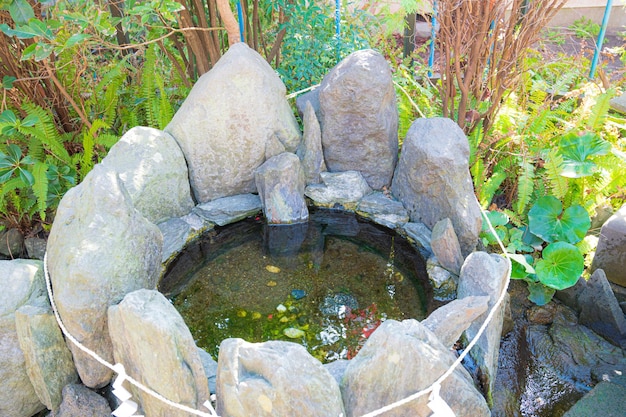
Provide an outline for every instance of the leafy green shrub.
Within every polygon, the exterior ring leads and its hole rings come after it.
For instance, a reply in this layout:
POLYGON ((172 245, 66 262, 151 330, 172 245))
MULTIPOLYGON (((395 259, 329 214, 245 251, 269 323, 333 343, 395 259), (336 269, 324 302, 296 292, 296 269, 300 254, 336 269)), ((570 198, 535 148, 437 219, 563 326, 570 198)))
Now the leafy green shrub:
MULTIPOLYGON (((493 211, 487 213, 497 232, 498 236, 505 244, 513 262, 512 278, 525 280, 528 284, 530 300, 539 305, 549 302, 556 290, 561 290, 572 286, 578 281, 584 270, 584 253, 575 245, 583 240, 591 224, 589 216, 582 206, 574 205, 563 210, 563 204, 555 196, 545 196, 538 199, 532 206, 528 214, 528 226, 516 227, 510 224, 508 216, 501 212, 493 211)), ((484 244, 495 244, 495 240, 484 225, 482 234, 484 244)))
POLYGON ((601 29, 600 25, 594 22, 590 19, 584 16, 579 19, 575 20, 570 27, 571 30, 573 30, 575 35, 580 38, 597 38, 601 29))
POLYGON ((279 23, 270 30, 277 35, 281 30, 285 30, 281 48, 281 57, 276 69, 286 86, 288 91, 297 91, 319 83, 327 72, 343 58, 353 51, 369 47, 369 35, 366 29, 366 23, 367 15, 355 8, 354 13, 348 12, 342 14, 340 37, 336 37, 335 24, 335 13, 334 6, 325 2, 312 2, 305 0, 280 0, 266 4, 266 14, 270 15, 269 9, 280 9, 284 14, 284 22, 279 23))

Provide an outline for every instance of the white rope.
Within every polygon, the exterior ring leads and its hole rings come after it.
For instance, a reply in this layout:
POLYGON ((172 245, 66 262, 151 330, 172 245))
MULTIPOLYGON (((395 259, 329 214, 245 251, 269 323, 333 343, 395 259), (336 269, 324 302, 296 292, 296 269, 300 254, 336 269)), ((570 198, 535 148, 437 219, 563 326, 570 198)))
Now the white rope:
POLYGON ((127 381, 142 391, 151 396, 174 408, 202 417, 219 417, 208 400, 203 405, 210 410, 210 413, 203 412, 184 405, 173 402, 155 391, 145 386, 130 376, 126 374, 123 365, 119 363, 114 365, 105 360, 93 351, 86 347, 73 337, 63 323, 60 316, 53 296, 50 278, 47 266, 47 251, 44 256, 44 272, 47 290, 52 309, 59 326, 66 337, 69 340, 82 351, 104 366, 119 375, 114 384, 114 394, 116 389, 122 402, 122 405, 112 414, 118 417, 132 416, 136 409, 132 410, 133 405, 129 395, 124 400, 126 390, 120 385, 125 381, 127 381))
POLYGON ((316 88, 320 86, 320 84, 317 84, 313 85, 304 89, 297 91, 286 96, 287 99, 291 99, 303 93, 307 92, 316 88))
MULTIPOLYGON (((488 225, 491 232, 497 240, 508 263, 508 269, 505 281, 501 294, 493 306, 485 320, 474 337, 455 361, 446 372, 439 377, 434 383, 427 388, 395 402, 361 416, 362 417, 374 417, 415 400, 431 392, 435 392, 434 396, 438 397, 438 390, 445 379, 449 377, 477 343, 479 339, 497 312, 499 307, 505 299, 510 280, 512 265, 506 249, 503 244, 485 213, 481 207, 481 212, 488 225)), ((435 400, 437 404, 441 404, 436 398, 435 400)), ((437 416, 437 410, 433 410, 437 416)))
MULTIPOLYGON (((122 364, 112 365, 94 352, 83 345, 71 335, 63 323, 58 312, 53 296, 50 279, 47 267, 47 251, 44 256, 44 272, 48 294, 54 315, 64 335, 75 345, 98 362, 119 375, 114 384, 114 393, 117 392, 124 403, 112 414, 118 417, 132 416, 137 408, 135 403, 130 400, 130 394, 121 386, 125 380, 144 392, 158 399, 171 407, 202 417, 219 417, 208 400, 203 404, 211 413, 206 413, 171 401, 126 374, 122 364)), ((499 307, 505 299, 510 280, 511 270, 511 262, 503 244, 485 213, 481 207, 481 212, 488 225, 491 232, 497 240, 508 263, 508 269, 504 286, 498 299, 491 309, 487 317, 474 337, 447 371, 427 388, 395 402, 363 415, 360 417, 374 417, 415 400, 431 392, 428 405, 434 412, 433 417, 455 416, 453 412, 439 395, 439 391, 444 380, 448 378, 461 363, 478 341, 497 312, 499 307)))

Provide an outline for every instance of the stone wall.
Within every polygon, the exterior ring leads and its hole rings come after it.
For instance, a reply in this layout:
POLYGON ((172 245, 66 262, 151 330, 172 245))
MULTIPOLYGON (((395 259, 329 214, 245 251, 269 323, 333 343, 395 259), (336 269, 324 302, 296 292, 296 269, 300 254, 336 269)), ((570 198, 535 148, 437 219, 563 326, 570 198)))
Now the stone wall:
MULTIPOLYGON (((475 249, 480 223, 465 152, 447 152, 441 144, 462 143, 463 133, 447 119, 418 120, 410 130, 397 165, 397 111, 389 69, 374 51, 359 51, 340 63, 322 84, 317 115, 307 107, 303 139, 284 95, 284 87, 258 54, 242 43, 233 46, 211 72, 201 78, 164 132, 141 127, 130 130, 83 182, 66 194, 59 207, 47 246, 51 282, 61 318, 75 338, 111 363, 122 363, 130 375, 174 401, 193 408, 202 408, 211 387, 217 396, 218 414, 233 416, 265 415, 270 416, 356 416, 428 387, 455 360, 450 346, 468 327, 479 325, 501 290, 501 269, 464 266, 464 258, 475 249), (156 289, 161 272, 189 241, 206 231, 263 212, 268 222, 290 224, 306 220, 308 204, 349 210, 407 236, 444 274, 433 283, 445 289, 443 296, 453 300, 457 284, 468 296, 423 322, 388 320, 355 358, 346 364, 322 365, 299 346, 288 342, 249 343, 234 339, 224 340, 217 366, 197 347, 180 316, 156 289), (419 189, 431 189, 438 197, 417 204, 419 189), (424 142, 423 133, 433 131, 442 137, 424 142), (430 229, 440 222, 436 237, 431 246, 430 229), (385 94, 374 94, 366 85, 377 85, 385 94), (412 152, 413 146, 421 147, 418 159, 412 152)), ((77 406, 70 393, 82 392, 76 378, 92 390, 108 386, 114 374, 70 343, 68 352, 53 320, 26 319, 51 314, 45 297, 41 263, 22 261, 0 263, 2 283, 0 369, 20 377, 19 382, 0 382, 0 393, 21 393, 0 401, 0 414, 27 417, 47 407, 60 416, 79 415, 61 411, 77 406), (51 339, 70 365, 59 375, 50 356, 27 354, 27 347, 42 344, 38 337, 51 339), (49 330, 34 333, 34 323, 49 330), (27 317, 15 319, 17 308, 27 317)), ((489 416, 487 403, 462 366, 442 386, 442 396, 458 416, 489 416)), ((134 397, 148 417, 184 415, 135 390, 134 397)), ((425 398, 400 407, 388 415, 430 416, 425 398)), ((483 363, 492 368, 498 350, 486 342, 483 363)))

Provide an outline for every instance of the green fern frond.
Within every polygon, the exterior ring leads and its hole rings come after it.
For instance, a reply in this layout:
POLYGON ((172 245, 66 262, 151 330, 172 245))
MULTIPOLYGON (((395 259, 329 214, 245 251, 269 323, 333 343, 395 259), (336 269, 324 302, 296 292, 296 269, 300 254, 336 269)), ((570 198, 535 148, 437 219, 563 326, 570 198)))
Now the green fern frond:
POLYGON ((503 208, 502 211, 504 213, 509 217, 509 222, 515 226, 520 227, 524 226, 524 222, 522 221, 522 217, 513 211, 505 208, 503 208))
POLYGON ((163 129, 167 126, 173 117, 174 113, 174 109, 169 101, 169 98, 165 88, 163 79, 160 74, 155 74, 155 81, 157 86, 159 90, 158 113, 158 128, 163 129))
POLYGON ((79 174, 81 181, 90 172, 93 167, 94 163, 93 159, 94 155, 94 148, 95 144, 93 135, 88 131, 83 132, 83 138, 82 142, 83 148, 83 153, 80 160, 80 167, 79 174))
POLYGON ((110 150, 110 149, 120 138, 118 135, 106 133, 100 133, 96 139, 97 144, 105 147, 105 149, 110 150))
POLYGON ((523 214, 529 202, 534 188, 534 165, 529 162, 525 161, 521 163, 521 173, 518 178, 517 197, 514 208, 517 213, 519 214, 523 214))
POLYGON ((41 219, 45 220, 47 207, 48 185, 48 180, 47 175, 48 165, 43 162, 35 162, 33 169, 33 175, 34 179, 33 190, 37 203, 37 210, 41 219))
POLYGON ((36 116, 38 120, 33 127, 21 127, 22 133, 27 134, 36 138, 42 143, 46 150, 63 162, 69 163, 71 159, 67 151, 63 145, 63 139, 56 127, 53 119, 49 112, 38 106, 30 103, 24 103, 22 107, 25 112, 30 116, 36 116))
POLYGON ((556 198, 561 199, 566 195, 569 186, 567 178, 561 175, 563 164, 563 159, 557 148, 552 148, 546 156, 544 167, 547 180, 552 193, 556 198))
POLYGON ((18 177, 14 177, 1 184, 0 185, 0 199, 2 199, 8 194, 13 191, 17 190, 23 187, 24 187, 24 182, 18 177))
POLYGON ((609 111, 610 107, 610 100, 614 95, 612 91, 608 91, 596 97, 596 101, 591 110, 591 113, 587 121, 587 127, 592 130, 596 131, 601 129, 603 126, 609 111))
POLYGON ((470 168, 470 173, 472 177, 476 193, 480 193, 482 187, 484 182, 483 180, 485 171, 485 168, 483 160, 479 158, 475 162, 470 168))
POLYGON ((158 101, 156 97, 156 90, 155 75, 158 73, 155 71, 156 55, 156 44, 152 44, 146 51, 141 78, 140 97, 141 101, 141 108, 143 109, 146 120, 148 126, 158 128, 158 101))
POLYGON ((476 158, 480 157, 479 150, 480 145, 484 139, 483 128, 481 125, 471 132, 468 137, 468 141, 470 150, 469 165, 473 165, 476 159, 476 158))
POLYGON ((41 161, 45 160, 45 150, 41 141, 37 137, 30 135, 28 139, 28 155, 32 158, 36 160, 41 161))
POLYGON ((494 172, 490 178, 486 180, 480 190, 479 196, 479 200, 482 207, 486 209, 490 204, 496 191, 498 190, 503 181, 507 178, 507 174, 503 171, 494 172))

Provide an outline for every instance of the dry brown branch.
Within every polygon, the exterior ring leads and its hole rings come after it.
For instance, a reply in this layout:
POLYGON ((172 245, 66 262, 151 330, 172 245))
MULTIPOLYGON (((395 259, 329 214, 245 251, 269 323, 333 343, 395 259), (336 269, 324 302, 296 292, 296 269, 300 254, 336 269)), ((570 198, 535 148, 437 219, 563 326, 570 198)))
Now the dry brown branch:
POLYGON ((234 16, 228 0, 216 0, 217 8, 225 27, 228 34, 228 39, 230 47, 236 43, 240 42, 240 34, 238 24, 234 16))
POLYGON ((80 107, 78 107, 76 103, 65 89, 56 76, 53 70, 49 64, 45 59, 43 62, 49 77, 62 95, 70 104, 74 110, 79 116, 83 124, 90 129, 92 125, 89 121, 84 113, 80 107))
POLYGON ((440 52, 439 67, 441 74, 440 90, 445 116, 453 118, 468 133, 481 123, 486 131, 491 125, 493 117, 499 108, 504 96, 517 81, 524 70, 523 61, 529 48, 537 39, 541 31, 558 10, 563 6, 566 0, 536 0, 528 2, 521 0, 439 0, 438 5, 438 20, 439 24, 438 47, 440 52))

